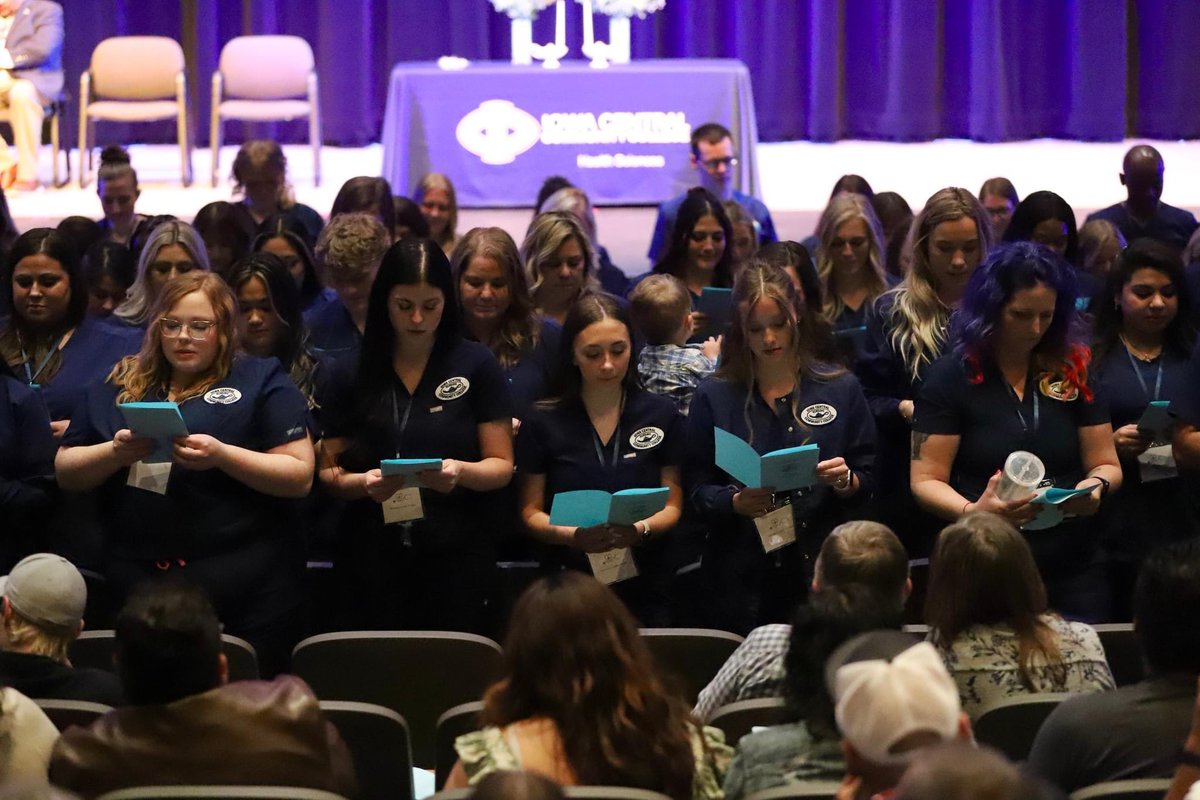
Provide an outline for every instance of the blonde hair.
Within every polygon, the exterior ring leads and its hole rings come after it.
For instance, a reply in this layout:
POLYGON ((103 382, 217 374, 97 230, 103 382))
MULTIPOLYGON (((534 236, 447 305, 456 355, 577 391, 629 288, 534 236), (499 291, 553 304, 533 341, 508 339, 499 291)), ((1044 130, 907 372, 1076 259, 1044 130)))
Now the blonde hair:
POLYGON ((315 248, 314 254, 324 269, 339 273, 357 274, 377 267, 391 244, 391 234, 377 217, 371 214, 357 212, 336 215, 323 229, 315 248))
POLYGON ((629 296, 631 316, 635 326, 645 338, 647 344, 652 345, 670 344, 674 336, 685 323, 691 308, 691 300, 687 288, 679 279, 667 274, 653 274, 640 281, 629 296))
POLYGON ((973 194, 963 188, 947 187, 931 196, 912 224, 904 247, 910 264, 909 272, 900 285, 890 292, 894 302, 884 320, 893 349, 901 358, 911 380, 917 380, 924 366, 930 363, 940 355, 945 344, 951 310, 939 300, 929 259, 930 236, 938 225, 968 217, 975 223, 980 249, 980 262, 985 258, 992 245, 993 231, 985 209, 973 194))
POLYGON ((114 310, 114 315, 133 325, 146 325, 155 298, 151 297, 146 274, 150 264, 154 262, 162 248, 177 244, 185 250, 198 269, 208 272, 211 268, 205 244, 199 234, 190 224, 177 220, 170 220, 155 227, 143 248, 137 264, 137 274, 124 302, 114 310))
MULTIPOLYGON (((1078 239, 1083 271, 1100 278, 1106 277, 1107 271, 1101 273, 1098 269, 1098 262, 1101 249, 1107 244, 1116 242, 1118 249, 1118 254, 1126 248, 1127 244, 1125 238, 1117 227, 1107 220, 1095 219, 1086 222, 1078 231, 1078 239)), ((1111 269, 1112 263, 1107 268, 1111 269)), ((1185 265, 1191 262, 1185 261, 1185 265)))
POLYGON ((116 403, 143 401, 152 390, 168 388, 173 369, 163 351, 159 320, 186 296, 197 292, 203 294, 213 308, 216 334, 218 338, 218 351, 213 363, 201 378, 173 399, 177 404, 202 394, 229 375, 237 349, 235 318, 236 300, 231 290, 220 276, 207 272, 183 274, 165 286, 151 312, 148 328, 139 352, 123 359, 114 366, 107 380, 119 388, 116 403))
POLYGON ((11 650, 43 656, 60 663, 68 663, 68 652, 71 642, 77 638, 79 631, 78 627, 60 627, 40 626, 22 616, 11 604, 12 614, 3 622, 5 635, 11 650))
POLYGON ((830 245, 839 227, 856 219, 862 220, 865 224, 869 244, 868 265, 868 303, 887 290, 882 227, 869 201, 861 195, 844 192, 834 196, 827 205, 818 225, 817 271, 824 291, 824 315, 832 322, 844 311, 845 305, 837 293, 837 277, 834 267, 830 245))
POLYGON ((545 278, 544 270, 564 243, 573 238, 578 242, 583 253, 585 281, 580 293, 590 290, 599 291, 599 284, 595 276, 596 268, 596 258, 593 245, 576 217, 568 212, 554 211, 540 214, 532 221, 520 250, 525 267, 530 292, 536 306, 540 307, 538 295, 545 278))
POLYGON ((540 326, 533 310, 533 305, 519 253, 515 243, 507 232, 497 227, 473 228, 459 241, 450 258, 456 296, 461 308, 461 282, 463 273, 468 269, 472 260, 481 257, 492 259, 498 264, 508 281, 509 303, 500 324, 498 341, 494 345, 494 353, 504 368, 513 368, 540 339, 540 326))
POLYGON ((448 219, 444 233, 434 241, 444 250, 453 245, 457 237, 456 231, 458 220, 458 208, 456 191, 449 177, 441 173, 429 173, 422 177, 418 183, 414 195, 414 200, 421 205, 427 193, 432 190, 440 190, 445 192, 447 196, 449 207, 448 219))

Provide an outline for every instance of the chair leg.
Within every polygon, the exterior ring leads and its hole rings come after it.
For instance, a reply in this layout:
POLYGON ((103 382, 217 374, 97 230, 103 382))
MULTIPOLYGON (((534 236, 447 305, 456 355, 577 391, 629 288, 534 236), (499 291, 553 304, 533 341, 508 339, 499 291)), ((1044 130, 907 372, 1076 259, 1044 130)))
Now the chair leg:
POLYGON ((323 142, 319 100, 319 78, 314 70, 308 77, 309 127, 310 145, 313 151, 314 167, 314 186, 320 186, 321 180, 321 150, 323 142))
POLYGON ((90 125, 87 115, 86 104, 81 106, 80 111, 79 138, 78 143, 79 173, 78 184, 80 189, 86 188, 90 175, 91 164, 90 159, 89 129, 90 125))
POLYGON ((211 121, 210 138, 210 145, 212 149, 211 172, 211 187, 216 188, 219 182, 219 167, 220 153, 222 142, 222 128, 219 113, 214 109, 211 121))
POLYGON ((190 146, 188 133, 186 109, 181 106, 177 121, 179 146, 181 155, 182 182, 184 187, 189 187, 193 181, 190 146))
POLYGON ((59 113, 57 109, 52 107, 50 111, 50 132, 52 159, 52 178, 53 186, 57 188, 63 185, 60 181, 60 166, 59 162, 60 154, 60 146, 59 113))

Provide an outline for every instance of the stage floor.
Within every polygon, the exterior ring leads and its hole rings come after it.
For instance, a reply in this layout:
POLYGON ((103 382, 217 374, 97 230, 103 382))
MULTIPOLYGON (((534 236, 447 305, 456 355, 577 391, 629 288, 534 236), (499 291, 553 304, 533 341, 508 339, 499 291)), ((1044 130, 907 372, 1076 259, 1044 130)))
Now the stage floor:
MULTIPOLYGON (((1047 140, 993 144, 956 140, 908 144, 856 141, 821 144, 802 142, 760 144, 758 154, 764 200, 772 211, 780 237, 800 240, 811 233, 837 177, 852 172, 865 176, 876 191, 897 191, 917 210, 928 196, 943 186, 957 184, 975 191, 986 177, 1008 176, 1023 195, 1039 189, 1053 189, 1071 203, 1081 221, 1088 212, 1121 200, 1124 192, 1118 181, 1121 160, 1130 143, 1093 143, 1047 140)), ((168 145, 135 145, 129 148, 143 188, 137 210, 147 214, 169 213, 189 220, 207 202, 230 198, 232 189, 227 177, 237 147, 222 149, 223 180, 215 190, 207 181, 210 150, 196 150, 192 158, 198 180, 188 189, 180 186, 178 149, 168 145)), ((378 145, 356 148, 325 147, 323 151, 323 184, 313 187, 311 154, 304 145, 286 146, 296 198, 326 215, 342 182, 357 175, 380 175, 383 149, 378 145)), ((597 210, 599 237, 617 264, 633 275, 649 267, 645 257, 654 221, 653 207, 605 207, 597 210)), ((19 229, 51 224, 68 215, 101 216, 94 183, 82 191, 74 181, 64 188, 9 194, 9 205, 19 229)), ((1163 155, 1167 166, 1164 197, 1170 204, 1200 212, 1200 142, 1152 142, 1163 155)), ((464 209, 460 214, 460 231, 479 225, 500 225, 520 240, 531 215, 527 209, 464 209)), ((42 180, 50 181, 49 147, 42 148, 42 180)))

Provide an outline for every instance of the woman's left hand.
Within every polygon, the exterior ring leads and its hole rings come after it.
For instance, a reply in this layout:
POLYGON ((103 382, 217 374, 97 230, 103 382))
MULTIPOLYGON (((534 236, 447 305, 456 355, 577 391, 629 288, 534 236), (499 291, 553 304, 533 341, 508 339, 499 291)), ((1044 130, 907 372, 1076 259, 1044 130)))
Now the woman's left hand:
POLYGON ((186 469, 201 471, 219 467, 224 453, 224 443, 212 436, 204 434, 192 434, 185 437, 180 437, 174 440, 173 453, 173 461, 186 469))
POLYGON ((822 461, 817 464, 817 477, 820 482, 838 489, 846 489, 850 487, 851 471, 844 458, 837 457, 829 460, 822 461))
POLYGON ((454 490, 458 484, 463 468, 463 462, 451 459, 443 459, 441 471, 429 470, 420 472, 417 476, 420 483, 427 488, 440 493, 447 494, 454 490))
POLYGON ((636 525, 632 524, 624 525, 612 524, 607 526, 613 538, 613 548, 626 548, 631 547, 639 543, 641 536, 637 530, 636 525))
POLYGON ((1064 514, 1074 516, 1092 516, 1099 510, 1101 503, 1101 492, 1103 484, 1095 478, 1085 478, 1077 484, 1075 488, 1091 488, 1095 490, 1085 494, 1076 496, 1061 503, 1061 509, 1064 514))

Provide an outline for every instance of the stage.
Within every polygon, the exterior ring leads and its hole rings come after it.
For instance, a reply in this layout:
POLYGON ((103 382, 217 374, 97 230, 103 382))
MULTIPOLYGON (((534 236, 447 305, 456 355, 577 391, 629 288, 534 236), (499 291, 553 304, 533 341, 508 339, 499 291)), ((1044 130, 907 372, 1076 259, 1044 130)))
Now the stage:
MULTIPOLYGON (((854 171, 866 177, 876 191, 899 191, 917 211, 929 195, 945 185, 958 184, 975 191, 985 178, 1001 175, 1011 178, 1022 196, 1038 189, 1053 189, 1071 203, 1080 221, 1091 211, 1123 199, 1123 189, 1118 180, 1122 156, 1131 143, 1090 143, 1056 140, 1039 140, 996 144, 954 140, 906 144, 854 141, 825 144, 795 142, 759 144, 757 152, 762 198, 772 212, 779 236, 799 240, 811 234, 834 181, 843 174, 854 171)), ((232 189, 227 180, 215 189, 200 180, 187 189, 180 186, 178 150, 170 145, 133 145, 129 149, 143 187, 137 210, 146 214, 172 214, 188 220, 205 203, 230 198, 232 189)), ((357 175, 381 175, 384 154, 380 146, 323 149, 323 186, 312 186, 311 157, 305 145, 288 145, 290 176, 298 199, 326 215, 342 182, 357 175)), ((646 271, 646 254, 655 218, 653 206, 597 208, 599 237, 616 264, 632 275, 646 271)), ((82 192, 74 181, 64 188, 9 195, 9 206, 20 230, 54 223, 69 215, 101 216, 94 182, 82 192)), ((1166 165, 1164 200, 1200 213, 1200 141, 1151 143, 1163 154, 1166 165)), ((478 225, 499 225, 520 240, 531 215, 529 209, 465 209, 460 213, 459 232, 478 225)), ((198 148, 192 157, 196 175, 207 175, 210 151, 198 148)), ((50 181, 50 150, 44 146, 41 155, 41 180, 50 181)), ((222 151, 222 174, 227 176, 237 148, 229 146, 222 151)), ((72 176, 79 176, 72 153, 72 176)))

